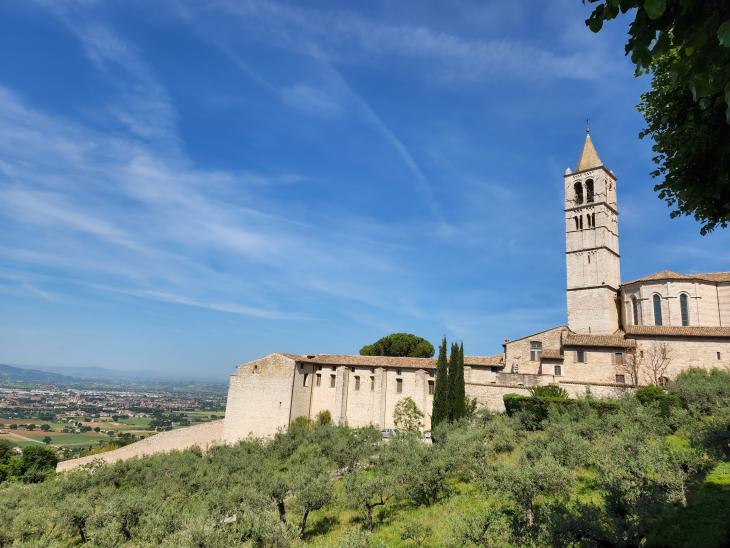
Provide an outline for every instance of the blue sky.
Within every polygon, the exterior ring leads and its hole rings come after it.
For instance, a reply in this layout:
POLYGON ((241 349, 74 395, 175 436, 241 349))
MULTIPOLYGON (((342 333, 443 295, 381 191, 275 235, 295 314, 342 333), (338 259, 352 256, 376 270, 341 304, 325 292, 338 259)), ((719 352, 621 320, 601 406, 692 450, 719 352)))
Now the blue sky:
POLYGON ((562 173, 577 162, 588 116, 599 155, 618 176, 623 280, 666 268, 686 272, 730 270, 730 231, 702 236, 692 219, 669 220, 669 209, 652 193, 650 143, 637 138, 643 122, 634 105, 649 82, 636 78, 623 50, 627 20, 616 22, 596 36, 583 27, 588 11, 579 0, 561 0, 548 3, 456 0, 452 2, 290 2, 242 1, 110 2, 50 1, 0 3, 0 363, 33 365, 91 365, 188 377, 224 379, 237 364, 270 352, 349 353, 391 331, 410 331, 430 339, 463 339, 468 354, 493 354, 502 341, 565 322, 562 173))

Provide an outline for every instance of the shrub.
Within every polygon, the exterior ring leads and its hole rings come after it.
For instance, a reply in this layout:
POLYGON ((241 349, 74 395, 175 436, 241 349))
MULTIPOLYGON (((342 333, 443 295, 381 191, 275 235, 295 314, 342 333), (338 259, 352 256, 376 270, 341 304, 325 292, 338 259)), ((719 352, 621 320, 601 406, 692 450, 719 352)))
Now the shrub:
POLYGON ((709 371, 698 368, 690 368, 680 373, 675 380, 670 382, 667 387, 669 392, 679 397, 684 407, 692 411, 702 414, 711 414, 716 410, 730 406, 730 371, 715 369, 709 371))
POLYGON ((360 355, 369 356, 383 356, 406 357, 429 358, 433 357, 434 353, 434 348, 432 344, 426 340, 413 334, 403 333, 395 333, 384 337, 372 344, 362 347, 360 351, 360 355))
POLYGON ((669 416, 673 407, 679 407, 681 403, 679 398, 675 395, 671 394, 659 387, 652 385, 638 388, 634 394, 635 398, 644 406, 658 406, 663 416, 669 416))
POLYGON ((331 414, 329 410, 322 410, 316 415, 315 420, 316 424, 320 426, 324 426, 332 424, 332 418, 331 414))
POLYGON ((531 396, 536 397, 568 398, 568 394, 565 389, 557 385, 547 385, 545 386, 536 386, 529 389, 531 396))
POLYGON ((602 413, 615 412, 619 406, 618 402, 606 400, 580 399, 574 399, 559 397, 533 397, 516 394, 504 394, 503 399, 507 414, 519 418, 524 428, 531 430, 539 429, 542 423, 548 416, 551 409, 560 410, 570 410, 576 408, 592 409, 602 413))

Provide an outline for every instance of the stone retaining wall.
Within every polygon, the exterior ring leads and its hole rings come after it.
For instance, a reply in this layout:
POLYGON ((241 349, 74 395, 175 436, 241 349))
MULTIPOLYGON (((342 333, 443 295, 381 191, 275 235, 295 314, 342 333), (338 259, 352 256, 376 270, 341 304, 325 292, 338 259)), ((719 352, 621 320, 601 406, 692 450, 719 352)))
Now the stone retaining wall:
POLYGON ((109 464, 132 458, 178 450, 182 450, 197 447, 205 450, 214 445, 222 443, 223 429, 223 419, 202 424, 160 433, 112 451, 59 462, 57 466, 57 472, 67 471, 97 461, 109 464))

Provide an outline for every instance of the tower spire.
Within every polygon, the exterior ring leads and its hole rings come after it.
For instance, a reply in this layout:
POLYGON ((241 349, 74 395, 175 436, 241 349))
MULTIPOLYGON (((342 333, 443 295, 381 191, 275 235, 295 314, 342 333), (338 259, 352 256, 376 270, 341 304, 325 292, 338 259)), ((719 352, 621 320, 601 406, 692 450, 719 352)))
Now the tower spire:
POLYGON ((586 138, 578 163, 576 170, 578 172, 598 167, 603 165, 592 142, 590 135, 590 127, 586 126, 586 138))

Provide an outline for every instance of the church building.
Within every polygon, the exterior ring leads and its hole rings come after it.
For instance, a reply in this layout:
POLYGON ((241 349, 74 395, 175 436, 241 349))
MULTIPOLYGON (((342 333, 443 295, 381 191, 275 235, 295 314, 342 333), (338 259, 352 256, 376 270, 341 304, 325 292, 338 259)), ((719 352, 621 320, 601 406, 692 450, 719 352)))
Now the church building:
MULTIPOLYGON (((688 367, 728 367, 730 363, 730 272, 690 274, 662 271, 628 282, 621 283, 617 196, 618 184, 615 174, 602 163, 588 132, 575 170, 567 169, 564 175, 564 201, 567 285, 567 323, 513 340, 505 340, 502 352, 492 356, 467 356, 465 362, 466 395, 492 410, 502 410, 504 393, 527 393, 531 386, 558 384, 573 396, 613 397, 639 384, 662 384, 688 367)), ((393 408, 402 397, 411 396, 424 414, 429 429, 434 383, 435 359, 332 355, 309 355, 273 354, 240 366, 231 378, 223 435, 229 443, 250 434, 267 436, 301 416, 313 418, 321 411, 329 411, 334 421, 357 426, 373 424, 385 429, 393 426, 393 408)))
MULTIPOLYGON (((689 367, 730 367, 730 272, 684 274, 664 270, 629 282, 621 283, 617 200, 618 184, 615 174, 602 163, 588 133, 575 170, 567 169, 564 175, 564 191, 567 323, 505 342, 501 352, 491 356, 465 356, 465 385, 467 397, 475 399, 478 405, 497 411, 504 409, 503 396, 508 393, 527 394, 530 387, 555 384, 562 387, 572 396, 614 397, 642 384, 662 384, 689 367)), ((163 433, 107 453, 60 462, 58 470, 69 470, 96 460, 112 462, 132 457, 197 446, 203 448, 222 443, 233 443, 250 436, 269 437, 301 416, 313 419, 326 410, 335 422, 355 426, 375 425, 380 428, 392 428, 394 407, 402 398, 411 397, 424 415, 424 428, 429 429, 435 381, 435 359, 322 354, 306 355, 275 353, 238 366, 230 380, 225 419, 163 433)))

